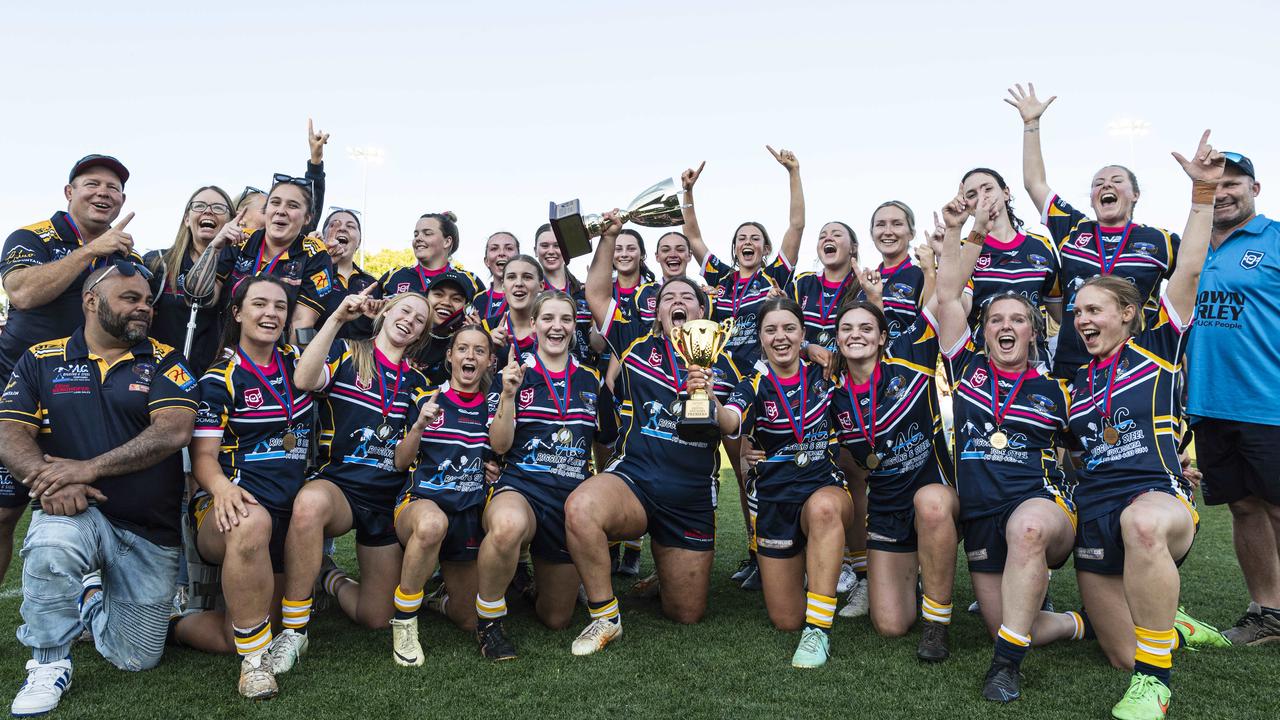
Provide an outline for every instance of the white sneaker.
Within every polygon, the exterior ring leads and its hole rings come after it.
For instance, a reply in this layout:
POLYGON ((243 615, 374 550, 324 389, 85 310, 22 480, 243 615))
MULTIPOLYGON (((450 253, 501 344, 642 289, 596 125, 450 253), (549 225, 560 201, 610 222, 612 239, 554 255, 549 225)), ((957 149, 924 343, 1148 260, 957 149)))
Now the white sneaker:
POLYGON ((264 651, 242 658, 238 689, 239 694, 247 699, 260 700, 272 698, 278 694, 278 686, 272 670, 272 666, 268 651, 264 651))
POLYGON ((308 648, 309 640, 307 635, 291 629, 286 629, 274 637, 267 652, 269 656, 272 673, 276 675, 285 673, 292 669, 300 660, 301 656, 305 654, 308 648))
POLYGON ((841 570, 837 586, 837 593, 843 594, 849 592, 858 578, 851 563, 842 563, 841 570))
POLYGON ((64 693, 71 686, 72 672, 71 660, 69 658, 49 663, 40 663, 33 659, 26 663, 28 677, 14 698, 11 707, 12 716, 29 716, 45 714, 55 709, 64 693))
POLYGON ((868 596, 868 581, 864 579, 857 579, 849 591, 845 606, 839 610, 838 615, 845 618, 861 617, 868 614, 869 603, 868 596))
POLYGON ((424 664, 424 653, 419 640, 417 617, 405 619, 392 619, 390 623, 393 633, 393 659, 399 666, 416 667, 424 664))
POLYGON ((606 645, 622 636, 622 627, 620 619, 616 621, 612 620, 597 619, 592 621, 572 643, 572 654, 576 656, 586 656, 602 650, 606 645))

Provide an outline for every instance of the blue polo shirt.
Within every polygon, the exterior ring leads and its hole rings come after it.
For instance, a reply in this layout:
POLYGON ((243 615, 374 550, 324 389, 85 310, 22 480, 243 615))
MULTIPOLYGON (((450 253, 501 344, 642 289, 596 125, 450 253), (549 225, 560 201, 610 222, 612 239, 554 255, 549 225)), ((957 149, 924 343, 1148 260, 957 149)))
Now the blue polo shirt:
POLYGON ((1196 317, 1188 348, 1189 382, 1189 415, 1280 426, 1280 363, 1280 292, 1280 223, 1259 215, 1225 239, 1216 249, 1210 246, 1197 291, 1196 317))

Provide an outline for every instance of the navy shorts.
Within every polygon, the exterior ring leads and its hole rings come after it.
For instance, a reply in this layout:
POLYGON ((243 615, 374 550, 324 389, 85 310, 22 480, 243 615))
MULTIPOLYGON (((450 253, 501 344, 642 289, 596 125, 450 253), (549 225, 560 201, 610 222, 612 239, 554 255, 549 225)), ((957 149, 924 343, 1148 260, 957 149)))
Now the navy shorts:
MULTIPOLYGON (((289 525, 290 515, 267 510, 272 520, 272 529, 268 547, 273 573, 282 574, 285 570, 285 542, 289 525)), ((193 527, 198 531, 212 506, 213 500, 212 496, 201 493, 193 497, 189 504, 188 511, 193 527)), ((202 557, 208 565, 219 565, 202 557)))
MULTIPOLYGON (((439 553, 439 561, 444 562, 466 563, 475 561, 484 534, 482 524, 483 504, 461 510, 451 511, 440 507, 448 522, 445 536, 442 541, 439 553)), ((420 500, 435 500, 411 495, 403 495, 393 514, 393 518, 398 518, 400 512, 412 502, 420 500)))
POLYGON ((567 549, 564 508, 568 495, 557 490, 542 487, 532 488, 523 484, 511 483, 505 478, 501 478, 491 498, 502 492, 517 492, 528 502, 534 513, 536 524, 535 533, 530 545, 530 552, 536 558, 556 564, 571 564, 572 559, 567 549))
POLYGON ((0 508, 12 508, 23 507, 30 503, 29 492, 28 488, 11 475, 4 466, 0 464, 0 508))
MULTIPOLYGON (((1008 554, 1007 533, 1007 523, 1014 512, 1026 501, 1033 498, 1042 498, 1055 502, 1068 518, 1074 528, 1076 524, 1076 515, 1067 503, 1048 491, 1041 491, 1008 504, 997 513, 962 521, 964 545, 969 572, 1003 573, 1008 554)), ((1050 569, 1058 569, 1065 565, 1068 556, 1064 556, 1061 560, 1050 566, 1050 569)))
MULTIPOLYGON (((1125 550, 1121 527, 1121 515, 1136 496, 1127 501, 1118 503, 1106 513, 1093 519, 1081 521, 1078 527, 1074 551, 1076 571, 1116 576, 1123 575, 1124 569, 1125 550)), ((1188 547, 1188 552, 1174 562, 1177 567, 1182 565, 1190 551, 1188 547)), ((1188 511, 1192 513, 1198 533, 1198 516, 1188 504, 1188 511)), ((1163 492, 1175 497, 1173 493, 1160 489, 1152 491, 1163 492)))
POLYGON ((385 508, 375 507, 363 502, 341 485, 334 483, 342 493, 346 500, 352 515, 352 526, 356 533, 356 544, 368 547, 381 547, 399 543, 394 526, 394 513, 393 500, 388 501, 385 508))
MULTIPOLYGON (((875 486, 871 488, 871 492, 868 497, 868 510, 866 524, 868 550, 905 553, 916 552, 918 548, 918 537, 915 529, 914 496, 921 488, 931 484, 942 484, 938 479, 912 486, 905 491, 886 499, 878 497, 875 486), (893 511, 880 510, 886 505, 892 507, 905 507, 905 510, 893 511)), ((868 484, 873 485, 872 481, 868 478, 868 484)))
MULTIPOLYGON (((784 559, 793 557, 804 551, 807 545, 807 537, 801 527, 801 516, 805 502, 795 503, 762 500, 757 502, 757 508, 754 531, 756 540, 757 554, 767 557, 784 559)), ((815 488, 813 493, 825 487, 841 487, 837 483, 815 488)))
POLYGON ((1280 505, 1280 426, 1275 426, 1217 419, 1203 419, 1194 426, 1197 463, 1203 474, 1202 486, 1205 504, 1210 505, 1228 504, 1253 495, 1272 505, 1280 505))
POLYGON ((643 506, 647 522, 647 531, 653 542, 661 546, 700 551, 710 551, 714 549, 715 530, 715 506, 698 501, 690 503, 665 502, 636 481, 634 476, 625 470, 615 469, 609 472, 621 478, 643 506))
MULTIPOLYGON (((614 398, 607 384, 602 382, 599 388, 596 407, 597 413, 597 428, 594 438, 594 442, 609 447, 613 446, 619 435, 619 427, 614 398)), ((605 375, 602 370, 601 375, 605 375)))

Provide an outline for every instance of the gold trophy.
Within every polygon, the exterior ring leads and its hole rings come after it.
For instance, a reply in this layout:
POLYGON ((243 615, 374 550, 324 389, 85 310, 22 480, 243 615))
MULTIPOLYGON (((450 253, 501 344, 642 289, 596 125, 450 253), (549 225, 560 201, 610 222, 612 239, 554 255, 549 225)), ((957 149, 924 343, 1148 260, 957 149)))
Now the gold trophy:
MULTIPOLYGON (((580 201, 576 199, 563 203, 550 202, 550 223, 565 261, 591 253, 590 239, 601 236, 605 224, 602 215, 590 214, 583 216, 580 209, 580 201)), ((682 191, 678 189, 673 178, 668 178, 641 192, 620 214, 621 223, 631 222, 644 227, 662 228, 679 226, 683 223, 682 210, 685 206, 681 202, 682 191)))
MULTIPOLYGON (((670 337, 673 347, 687 365, 696 365, 711 372, 714 364, 732 336, 735 321, 731 318, 720 324, 710 320, 690 320, 670 330, 670 337)), ((719 424, 714 412, 714 405, 707 389, 697 389, 690 392, 689 398, 681 403, 677 398, 679 409, 672 414, 678 414, 677 433, 683 439, 689 441, 713 441, 720 436, 719 424)))

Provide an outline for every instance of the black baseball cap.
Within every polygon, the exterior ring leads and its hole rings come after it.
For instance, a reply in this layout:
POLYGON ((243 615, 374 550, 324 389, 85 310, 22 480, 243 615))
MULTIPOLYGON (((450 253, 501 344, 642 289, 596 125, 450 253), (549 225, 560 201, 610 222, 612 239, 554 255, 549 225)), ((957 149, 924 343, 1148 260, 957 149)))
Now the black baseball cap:
POLYGON ((1222 153, 1228 165, 1234 167, 1243 173, 1256 180, 1255 170, 1252 161, 1247 157, 1239 153, 1233 152, 1224 152, 1222 153))
POLYGON ((130 174, 126 167, 115 157, 99 154, 90 154, 78 160, 70 171, 68 183, 73 182, 77 176, 94 167, 105 167, 116 173, 120 179, 122 185, 126 183, 130 174))
POLYGON ((428 286, 428 292, 433 289, 441 285, 447 284, 451 284, 457 287, 465 299, 465 303, 471 303, 474 297, 473 287, 466 277, 455 269, 450 268, 433 277, 428 286))

